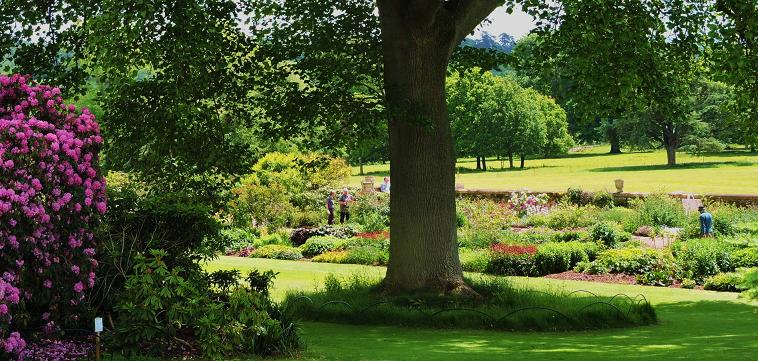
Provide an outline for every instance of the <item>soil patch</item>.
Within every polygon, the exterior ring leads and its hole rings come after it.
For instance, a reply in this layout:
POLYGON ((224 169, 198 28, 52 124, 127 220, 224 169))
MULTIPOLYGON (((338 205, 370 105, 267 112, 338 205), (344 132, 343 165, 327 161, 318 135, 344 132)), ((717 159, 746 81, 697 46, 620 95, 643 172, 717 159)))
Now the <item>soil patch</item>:
POLYGON ((562 272, 563 273, 552 274, 544 276, 546 278, 568 280, 584 281, 608 283, 625 284, 636 284, 636 277, 624 274, 601 274, 595 275, 580 273, 572 271, 562 272))

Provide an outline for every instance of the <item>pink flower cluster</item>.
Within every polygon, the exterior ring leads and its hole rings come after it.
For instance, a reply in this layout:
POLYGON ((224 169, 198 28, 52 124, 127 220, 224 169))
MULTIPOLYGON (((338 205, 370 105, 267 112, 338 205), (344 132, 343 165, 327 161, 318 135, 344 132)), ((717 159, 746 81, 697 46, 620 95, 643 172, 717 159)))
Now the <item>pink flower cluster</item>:
MULTIPOLYGON (((0 344, 2 352, 17 354, 23 350, 25 344, 13 322, 13 314, 22 314, 24 305, 36 309, 47 309, 60 320, 68 317, 75 318, 86 290, 94 286, 97 262, 94 257, 94 236, 90 229, 97 216, 106 212, 105 181, 98 170, 98 153, 103 141, 94 116, 86 108, 77 114, 75 105, 65 105, 59 89, 30 82, 25 76, 16 74, 11 76, 0 75, 0 266, 0 344)), ((34 324, 42 324, 37 314, 29 314, 34 324)))

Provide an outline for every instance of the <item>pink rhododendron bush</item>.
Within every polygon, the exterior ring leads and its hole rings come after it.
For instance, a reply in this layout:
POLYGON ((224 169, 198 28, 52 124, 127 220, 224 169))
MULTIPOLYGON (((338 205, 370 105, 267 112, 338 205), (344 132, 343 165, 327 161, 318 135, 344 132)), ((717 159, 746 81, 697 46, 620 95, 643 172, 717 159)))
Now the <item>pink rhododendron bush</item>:
POLYGON ((91 229, 96 217, 106 212, 105 182, 98 169, 98 152, 102 143, 95 117, 85 108, 79 114, 73 105, 64 104, 59 89, 34 83, 20 75, 0 76, 0 275, 0 358, 21 357, 28 342, 35 332, 51 333, 62 327, 78 323, 86 292, 95 284, 95 244, 91 229))

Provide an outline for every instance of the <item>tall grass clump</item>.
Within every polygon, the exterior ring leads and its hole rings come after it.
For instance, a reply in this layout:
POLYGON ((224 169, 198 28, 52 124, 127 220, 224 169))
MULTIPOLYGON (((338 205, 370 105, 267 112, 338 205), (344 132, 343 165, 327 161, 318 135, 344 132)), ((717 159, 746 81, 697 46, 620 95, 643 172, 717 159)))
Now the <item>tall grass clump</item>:
POLYGON ((287 310, 297 317, 317 321, 357 324, 377 324, 412 327, 488 329, 531 331, 550 331, 581 330, 635 326, 656 323, 656 313, 649 304, 633 298, 623 297, 605 298, 559 290, 538 291, 527 288, 515 287, 502 278, 482 277, 467 279, 468 283, 483 297, 479 300, 427 294, 392 296, 380 293, 380 279, 359 275, 353 275, 342 279, 330 274, 325 280, 322 287, 312 292, 294 291, 287 294, 284 304, 287 310))

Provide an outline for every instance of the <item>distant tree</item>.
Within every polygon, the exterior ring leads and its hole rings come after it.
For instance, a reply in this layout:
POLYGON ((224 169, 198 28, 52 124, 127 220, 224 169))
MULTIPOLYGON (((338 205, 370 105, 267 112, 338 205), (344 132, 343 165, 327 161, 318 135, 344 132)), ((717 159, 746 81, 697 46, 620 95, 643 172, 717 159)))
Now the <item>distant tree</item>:
POLYGON ((734 87, 724 83, 711 80, 701 77, 695 81, 692 87, 691 93, 693 109, 699 119, 707 124, 713 138, 726 145, 733 144, 747 144, 745 136, 742 127, 742 117, 747 115, 738 113, 739 109, 736 99, 735 91, 734 87))
POLYGON ((751 0, 715 0, 715 10, 717 16, 712 17, 709 29, 710 46, 713 50, 714 65, 712 69, 718 78, 736 87, 736 101, 740 115, 736 124, 737 128, 742 135, 741 143, 748 145, 754 152, 758 145, 758 2, 751 0))
POLYGON ((574 140, 568 130, 568 125, 566 112, 551 98, 537 93, 538 106, 545 124, 546 134, 546 141, 543 147, 542 154, 546 157, 553 155, 564 154, 575 145, 574 140))
MULTIPOLYGON (((707 4, 669 0, 661 2, 642 0, 569 0, 547 3, 534 0, 527 0, 526 4, 532 13, 546 20, 545 24, 537 30, 544 38, 547 45, 540 48, 558 62, 572 82, 572 98, 585 113, 595 113, 601 118, 614 119, 629 112, 635 113, 639 116, 625 116, 627 121, 638 120, 643 122, 637 127, 667 150, 667 164, 676 165, 676 151, 697 126, 688 108, 689 86, 699 70, 704 52, 702 25, 709 16, 707 4)), ((617 139, 616 127, 608 127, 610 140, 617 139)))
MULTIPOLYGON (((542 154, 547 140, 546 118, 547 114, 542 109, 539 104, 544 96, 532 89, 520 90, 516 95, 514 100, 510 102, 514 108, 512 126, 508 129, 511 133, 513 148, 520 158, 520 168, 524 168, 527 156, 531 155, 542 154)), ((513 158, 509 153, 509 160, 513 158)))
POLYGON ((493 90, 496 80, 494 75, 489 72, 484 72, 479 68, 473 68, 461 73, 456 72, 448 77, 446 89, 446 98, 451 121, 452 133, 455 144, 456 154, 460 156, 472 156, 477 158, 477 169, 486 169, 486 157, 495 154, 497 144, 500 140, 493 124, 497 104, 493 90))

